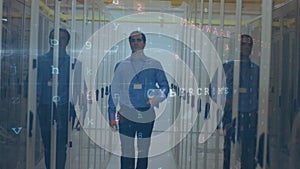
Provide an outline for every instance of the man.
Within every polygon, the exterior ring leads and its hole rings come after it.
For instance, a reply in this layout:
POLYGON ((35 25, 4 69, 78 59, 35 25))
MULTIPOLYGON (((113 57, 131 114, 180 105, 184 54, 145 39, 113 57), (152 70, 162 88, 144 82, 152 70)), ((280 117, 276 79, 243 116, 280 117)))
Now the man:
MULTIPOLYGON (((240 39, 241 43, 240 50, 240 75, 239 88, 235 90, 239 91, 238 112, 238 139, 241 143, 241 169, 255 169, 256 164, 255 157, 256 144, 257 124, 257 119, 259 88, 259 67, 255 63, 251 62, 250 57, 252 50, 253 44, 253 40, 251 36, 243 34, 240 39)), ((231 140, 235 141, 234 140, 235 121, 236 120, 232 121, 232 108, 233 90, 234 60, 223 64, 223 67, 225 72, 226 80, 226 85, 228 88, 228 93, 226 97, 223 120, 224 144, 224 158, 223 169, 230 169, 230 150, 231 140)), ((217 80, 217 76, 215 76, 213 80, 212 84, 215 85, 217 80)))
POLYGON ((161 102, 167 97, 169 90, 168 82, 160 62, 145 55, 143 51, 146 43, 146 38, 143 32, 135 31, 129 35, 129 41, 132 52, 131 56, 118 63, 115 68, 114 76, 112 81, 110 94, 108 103, 109 125, 115 130, 119 129, 122 155, 121 158, 121 169, 135 169, 135 155, 134 140, 137 135, 138 158, 136 168, 137 169, 146 169, 148 166, 148 155, 153 127, 155 118, 154 106, 158 106, 159 102, 161 102), (116 113, 119 117, 119 124, 117 124, 116 117, 116 113), (120 109, 117 113, 117 105, 121 106, 120 109), (150 94, 152 93, 157 93, 154 95, 150 94))
POLYGON ((68 138, 68 112, 70 112, 70 109, 74 110, 72 106, 70 106, 69 101, 69 88, 70 66, 70 56, 66 52, 66 48, 69 42, 70 38, 69 32, 65 29, 59 29, 59 39, 58 43, 54 39, 54 30, 51 31, 49 37, 50 51, 44 55, 40 56, 38 59, 38 68, 37 87, 37 91, 38 109, 37 109, 41 131, 41 134, 44 147, 44 152, 46 168, 50 169, 51 141, 51 127, 54 123, 51 120, 51 115, 53 112, 53 118, 56 122, 57 126, 56 143, 56 150, 51 149, 56 152, 56 169, 64 169, 66 160, 66 146, 68 138), (59 51, 59 58, 58 67, 55 67, 53 64, 54 45, 58 45, 59 51), (57 73, 58 79, 57 96, 52 96, 53 75, 57 73))

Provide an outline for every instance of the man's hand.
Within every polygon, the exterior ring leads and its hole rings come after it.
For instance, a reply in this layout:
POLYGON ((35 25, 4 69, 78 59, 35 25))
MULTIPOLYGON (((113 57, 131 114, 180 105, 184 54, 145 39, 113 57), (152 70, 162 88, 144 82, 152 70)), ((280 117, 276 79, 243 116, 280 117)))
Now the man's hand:
POLYGON ((109 124, 113 131, 117 131, 118 129, 118 124, 116 120, 110 120, 109 124))
POLYGON ((149 105, 151 105, 151 107, 158 106, 159 102, 157 98, 155 97, 149 97, 149 99, 147 103, 149 105))

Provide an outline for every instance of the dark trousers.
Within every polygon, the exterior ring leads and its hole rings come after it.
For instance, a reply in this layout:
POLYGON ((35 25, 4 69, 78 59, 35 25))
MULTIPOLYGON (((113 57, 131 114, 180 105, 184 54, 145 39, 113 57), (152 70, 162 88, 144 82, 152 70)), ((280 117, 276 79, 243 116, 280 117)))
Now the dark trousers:
POLYGON ((142 123, 136 122, 129 120, 122 116, 120 116, 119 125, 119 129, 121 145, 122 156, 121 157, 121 169, 134 169, 135 167, 135 145, 134 147, 135 137, 137 137, 138 157, 137 162, 136 169, 147 169, 148 165, 148 155, 151 139, 152 130, 153 130, 154 121, 146 123, 142 123))
POLYGON ((223 169, 230 169, 230 163, 231 145, 231 141, 234 139, 235 135, 235 125, 233 121, 232 123, 232 111, 231 107, 226 106, 224 110, 224 115, 222 120, 223 124, 223 128, 226 132, 226 134, 224 138, 224 142, 223 157, 224 158, 223 165, 223 169))
MULTIPOLYGON (((239 112, 238 119, 238 140, 241 144, 241 169, 255 169, 256 165, 256 159, 255 161, 256 151, 257 119, 257 112, 239 112)), ((235 124, 227 124, 228 126, 232 126, 227 128, 226 135, 224 139, 224 156, 223 169, 230 169, 230 162, 231 146, 231 142, 234 138, 235 127, 235 124)))
POLYGON ((223 156, 224 158, 223 165, 223 169, 230 169, 230 162, 231 146, 231 137, 228 133, 228 131, 226 131, 227 133, 224 139, 224 147, 223 154, 224 152, 223 156))
POLYGON ((238 120, 239 125, 238 138, 240 139, 241 145, 241 169, 255 169, 256 167, 256 162, 255 158, 256 154, 256 150, 257 130, 257 112, 239 112, 239 122, 238 120))
MULTIPOLYGON (((65 168, 66 156, 66 147, 68 136, 68 104, 64 104, 66 105, 60 105, 56 107, 53 108, 53 111, 55 119, 57 123, 56 138, 56 150, 52 150, 52 151, 56 151, 56 169, 63 169, 65 168)), ((40 125, 42 139, 44 147, 44 151, 45 163, 47 169, 50 169, 51 144, 51 105, 45 105, 39 105, 38 110, 39 123, 40 125)))

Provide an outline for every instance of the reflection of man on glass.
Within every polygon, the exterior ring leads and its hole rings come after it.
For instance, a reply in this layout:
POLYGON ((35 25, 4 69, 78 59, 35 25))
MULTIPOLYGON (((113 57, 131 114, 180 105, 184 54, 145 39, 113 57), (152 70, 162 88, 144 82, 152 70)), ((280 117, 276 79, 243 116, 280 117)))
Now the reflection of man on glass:
POLYGON ((121 169, 135 169, 135 150, 134 142, 136 135, 137 137, 138 158, 136 168, 139 169, 146 169, 148 165, 148 156, 151 138, 155 117, 154 106, 156 106, 165 99, 168 94, 169 90, 168 82, 160 62, 145 55, 143 51, 146 41, 145 35, 139 31, 133 31, 129 37, 129 41, 132 52, 131 56, 118 63, 115 68, 115 71, 111 86, 111 90, 108 103, 109 105, 108 109, 110 126, 115 130, 119 129, 122 155, 121 158, 121 169), (116 112, 119 118, 118 125, 116 119, 116 112), (120 109, 117 113, 117 105, 121 106, 120 109))
POLYGON ((70 65, 70 56, 66 52, 66 46, 68 45, 70 38, 70 33, 65 29, 59 29, 59 41, 54 41, 54 30, 51 31, 49 37, 49 42, 51 46, 50 51, 44 55, 40 56, 38 59, 37 99, 38 101, 38 114, 41 131, 42 140, 43 140, 46 169, 50 169, 51 143, 51 127, 53 124, 51 121, 51 111, 53 111, 53 119, 57 122, 56 146, 56 150, 51 150, 56 152, 56 169, 65 169, 66 153, 66 147, 68 136, 68 113, 70 109, 69 100, 69 87, 70 65), (54 45, 58 45, 59 49, 59 58, 58 67, 53 67, 53 49, 54 45), (58 80, 57 96, 52 96, 53 74, 58 74, 58 80))
MULTIPOLYGON (((257 119, 259 88, 259 67, 255 63, 251 62, 250 57, 252 50, 253 44, 253 40, 251 36, 243 34, 241 35, 240 58, 240 76, 239 87, 236 92, 239 92, 238 111, 238 141, 241 142, 241 169, 254 169, 256 165, 255 157, 256 145, 257 123, 257 119)), ((236 121, 232 122, 232 101, 233 95, 234 61, 231 61, 224 64, 223 67, 225 72, 226 80, 226 84, 228 88, 228 93, 226 96, 226 101, 224 110, 223 123, 223 129, 225 137, 224 140, 224 160, 223 169, 230 169, 230 148, 231 140, 234 140, 234 126, 236 121)), ((212 84, 215 84, 217 77, 215 76, 212 84)))

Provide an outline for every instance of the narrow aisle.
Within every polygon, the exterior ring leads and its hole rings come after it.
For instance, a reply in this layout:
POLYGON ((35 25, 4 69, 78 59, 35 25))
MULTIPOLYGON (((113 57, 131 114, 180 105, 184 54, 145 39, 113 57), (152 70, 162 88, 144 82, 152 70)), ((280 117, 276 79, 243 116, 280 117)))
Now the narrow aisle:
MULTIPOLYGON (((149 169, 177 169, 175 160, 173 156, 171 150, 160 155, 152 157, 149 158, 149 169)), ((115 155, 112 155, 108 165, 107 168, 108 169, 119 169, 120 167, 120 157, 115 155)))

